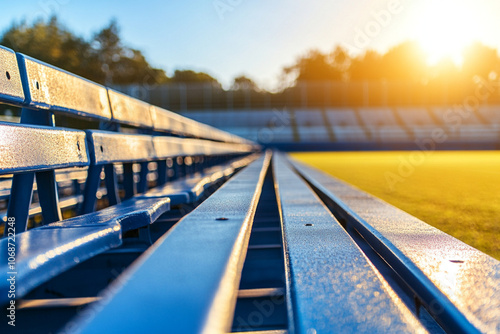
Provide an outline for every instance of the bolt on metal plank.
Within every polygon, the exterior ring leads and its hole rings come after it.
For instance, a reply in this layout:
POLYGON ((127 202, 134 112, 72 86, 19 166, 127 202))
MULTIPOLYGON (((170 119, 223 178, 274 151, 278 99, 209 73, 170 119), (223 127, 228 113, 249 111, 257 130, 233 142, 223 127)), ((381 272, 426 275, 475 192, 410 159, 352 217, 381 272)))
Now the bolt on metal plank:
POLYGON ((246 254, 254 214, 260 195, 265 175, 270 163, 271 154, 267 153, 244 169, 184 218, 167 234, 160 239, 109 289, 103 302, 98 307, 103 309, 89 318, 81 318, 77 332, 88 333, 115 331, 186 333, 205 332, 226 332, 230 329, 233 312, 237 296, 241 271, 246 254), (131 304, 142 305, 131 313, 127 311, 131 304), (128 317, 116 317, 117 312, 126 312, 128 317))
POLYGON ((456 333, 500 332, 500 262, 468 245, 389 204, 357 189, 318 170, 293 160, 293 164, 299 172, 316 190, 330 200, 336 212, 344 218, 347 224, 356 230, 398 274, 416 294, 429 312, 445 330, 456 333))
POLYGON ((286 258, 287 286, 292 332, 302 333, 317 332, 361 332, 380 333, 395 332, 402 333, 427 332, 377 273, 357 245, 314 193, 300 177, 293 171, 284 157, 276 154, 273 161, 275 184, 281 216, 286 258))

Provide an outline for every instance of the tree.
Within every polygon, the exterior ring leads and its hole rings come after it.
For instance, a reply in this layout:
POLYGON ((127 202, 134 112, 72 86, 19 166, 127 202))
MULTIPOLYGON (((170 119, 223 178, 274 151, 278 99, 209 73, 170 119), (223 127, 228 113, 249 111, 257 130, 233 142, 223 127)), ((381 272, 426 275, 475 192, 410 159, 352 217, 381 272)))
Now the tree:
POLYGON ((154 68, 149 64, 141 52, 123 45, 119 36, 119 29, 116 21, 112 20, 109 25, 100 31, 89 41, 77 36, 72 33, 58 21, 57 17, 53 16, 46 22, 38 20, 29 26, 25 21, 18 24, 14 23, 3 35, 0 40, 0 44, 11 48, 18 52, 23 53, 91 80, 103 84, 159 84, 169 80, 163 70, 154 68))
POLYGON ((463 68, 464 76, 470 79, 477 75, 485 79, 491 75, 494 76, 500 74, 500 59, 497 50, 484 45, 482 43, 476 42, 465 49, 463 55, 463 68))
POLYGON ((285 68, 284 71, 286 75, 296 75, 296 82, 305 81, 332 81, 341 80, 343 76, 343 73, 341 69, 337 67, 335 63, 332 63, 330 57, 317 50, 311 50, 304 56, 298 59, 294 65, 285 68))
POLYGON ((147 61, 141 51, 124 46, 121 42, 119 35, 119 29, 116 20, 112 20, 109 25, 94 35, 92 44, 98 54, 99 60, 101 64, 105 82, 115 84, 129 84, 133 83, 148 84, 160 84, 166 82, 168 78, 163 70, 153 68, 147 61))
POLYGON ((352 61, 352 59, 346 49, 339 45, 335 47, 334 51, 329 55, 329 63, 339 70, 343 73, 343 79, 347 79, 347 73, 352 61))
POLYGON ((40 20, 36 21, 30 26, 24 21, 18 24, 14 23, 3 35, 0 40, 0 44, 40 60, 93 80, 97 79, 96 71, 98 71, 96 54, 88 42, 81 38, 74 35, 61 25, 56 17, 52 16, 47 22, 40 20))
POLYGON ((234 90, 248 90, 259 91, 259 88, 257 84, 251 79, 243 75, 241 75, 234 78, 232 86, 233 91, 234 90))
POLYGON ((425 55, 423 51, 417 43, 412 41, 408 41, 400 44, 392 48, 386 53, 382 57, 381 61, 382 77, 387 80, 416 81, 420 82, 427 77, 428 72, 428 68, 425 55))
POLYGON ((357 81, 365 80, 372 81, 378 81, 382 79, 383 75, 382 60, 382 56, 376 52, 371 50, 367 50, 364 55, 354 58, 351 62, 348 71, 350 80, 357 81))
POLYGON ((171 76, 170 82, 177 83, 208 83, 220 87, 221 85, 217 80, 210 75, 206 73, 202 72, 196 72, 192 70, 176 70, 172 78, 171 76))

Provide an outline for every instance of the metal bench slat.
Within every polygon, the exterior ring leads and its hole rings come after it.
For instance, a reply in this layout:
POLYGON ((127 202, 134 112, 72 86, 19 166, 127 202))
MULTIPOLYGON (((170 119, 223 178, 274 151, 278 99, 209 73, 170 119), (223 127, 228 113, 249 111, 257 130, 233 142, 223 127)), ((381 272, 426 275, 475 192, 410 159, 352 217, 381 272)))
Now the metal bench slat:
POLYGON ((82 327, 77 331, 88 333, 107 331, 125 331, 187 333, 206 331, 228 331, 231 324, 231 316, 237 296, 239 280, 255 211, 271 156, 268 154, 254 162, 229 181, 193 211, 185 217, 167 234, 160 239, 119 279, 120 285, 110 287, 116 294, 108 294, 101 306, 102 310, 91 318, 80 318, 82 327), (117 313, 124 311, 132 304, 141 306, 125 317, 115 317, 117 313))
POLYGON ((194 135, 193 133, 189 133, 189 129, 185 129, 185 125, 183 122, 183 116, 176 114, 172 112, 156 106, 151 106, 151 116, 153 120, 154 129, 157 131, 166 132, 170 132, 175 134, 186 135, 194 135))
POLYGON ((106 88, 98 84, 45 63, 27 56, 21 54, 17 54, 21 74, 25 88, 26 100, 25 104, 31 108, 37 108, 106 120, 111 119, 111 113, 106 88))
POLYGON ((112 112, 113 120, 123 123, 150 128, 152 128, 153 124, 150 108, 150 105, 147 103, 108 88, 108 94, 112 112))
POLYGON ((206 156, 217 155, 222 155, 240 153, 247 153, 252 152, 254 149, 253 145, 228 143, 223 143, 206 140, 170 137, 166 136, 155 136, 153 139, 154 146, 156 153, 156 158, 161 159, 178 156, 189 156, 202 155, 206 156))
POLYGON ((172 205, 195 203, 202 195, 207 188, 217 180, 212 180, 210 173, 199 173, 196 175, 171 182, 159 188, 155 188, 139 196, 142 198, 159 198, 168 197, 172 200, 172 205))
POLYGON ((16 105, 20 105, 24 100, 24 93, 22 83, 15 52, 0 45, 0 102, 10 103, 16 105))
MULTIPOLYGON (((85 260, 106 250, 121 245, 121 228, 119 222, 109 222, 100 226, 78 227, 67 227, 37 228, 16 235, 15 243, 18 250, 16 260, 15 270, 16 282, 16 298, 21 297, 34 288, 47 280, 85 260)), ((8 303, 8 279, 10 272, 6 256, 2 256, 0 260, 1 279, 0 286, 1 293, 0 304, 8 303)), ((0 239, 0 249, 3 253, 7 255, 8 238, 0 239)))
MULTIPOLYGON (((19 251, 16 261, 17 298, 21 297, 32 289, 81 262, 107 250, 121 245, 121 238, 123 232, 152 224, 164 213, 170 209, 170 202, 169 198, 157 199, 138 199, 134 198, 117 205, 92 213, 53 223, 21 233, 16 235, 16 246, 19 251)), ((8 273, 7 258, 3 257, 0 261, 0 267, 4 276, 8 273)), ((8 239, 4 238, 0 242, 0 249, 7 254, 8 239)), ((2 284, 7 284, 6 280, 2 280, 1 290, 7 287, 2 284)), ((6 298, 8 293, 4 293, 1 298, 6 298)), ((6 301, 0 298, 0 303, 6 301)))
POLYGON ((136 135, 101 131, 97 130, 87 130, 87 139, 89 143, 91 161, 93 165, 102 165, 116 163, 146 161, 155 159, 155 152, 153 144, 152 137, 147 135, 136 135))
POLYGON ((205 191, 207 189, 214 184, 231 175, 237 170, 250 163, 257 157, 253 156, 250 156, 225 164, 208 168, 201 173, 197 173, 192 176, 169 182, 163 186, 152 189, 145 193, 136 197, 141 198, 158 198, 169 197, 171 200, 171 205, 188 204, 198 201, 205 191))
POLYGON ((61 221, 49 224, 39 228, 44 229, 50 229, 56 227, 72 227, 99 226, 108 223, 113 220, 119 222, 123 231, 127 231, 146 226, 153 223, 164 213, 170 210, 170 198, 164 198, 159 199, 137 198, 134 197, 119 204, 111 206, 96 212, 78 216, 61 221))
POLYGON ((168 132, 194 137, 227 142, 232 143, 244 143, 249 144, 250 142, 225 132, 182 116, 156 106, 151 106, 151 116, 153 120, 154 127, 156 131, 168 132))
POLYGON ((411 287, 433 315, 444 328, 454 333, 495 332, 500 331, 500 262, 466 244, 387 203, 313 168, 297 162, 292 162, 299 172, 316 188, 334 202, 338 212, 345 216, 347 224, 351 224, 411 287))
POLYGON ((284 157, 276 154, 273 163, 275 183, 282 218, 285 251, 287 255, 287 289, 292 306, 289 310, 289 319, 293 319, 295 332, 305 333, 314 330, 318 332, 368 332, 372 333, 403 332, 412 332, 425 331, 407 308, 379 279, 372 266, 349 235, 302 179, 291 169, 284 157))
POLYGON ((162 159, 178 156, 185 156, 204 155, 205 153, 204 144, 213 145, 213 143, 207 142, 202 140, 194 139, 185 139, 173 137, 155 136, 153 140, 157 158, 162 159))
POLYGON ((85 132, 76 130, 36 126, 20 125, 8 123, 0 122, 0 157, 0 173, 4 174, 9 173, 20 172, 49 170, 58 168, 71 167, 81 167, 90 165, 87 153, 85 137, 85 132))

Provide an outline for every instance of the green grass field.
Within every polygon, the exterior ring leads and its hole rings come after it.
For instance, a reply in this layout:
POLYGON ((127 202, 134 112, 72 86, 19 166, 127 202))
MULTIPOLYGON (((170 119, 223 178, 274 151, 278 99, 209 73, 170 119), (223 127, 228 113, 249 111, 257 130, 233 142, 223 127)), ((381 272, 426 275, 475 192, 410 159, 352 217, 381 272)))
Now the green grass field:
POLYGON ((470 151, 466 152, 342 152, 316 153, 297 153, 292 156, 326 172, 380 198, 476 248, 500 260, 500 152, 470 151))

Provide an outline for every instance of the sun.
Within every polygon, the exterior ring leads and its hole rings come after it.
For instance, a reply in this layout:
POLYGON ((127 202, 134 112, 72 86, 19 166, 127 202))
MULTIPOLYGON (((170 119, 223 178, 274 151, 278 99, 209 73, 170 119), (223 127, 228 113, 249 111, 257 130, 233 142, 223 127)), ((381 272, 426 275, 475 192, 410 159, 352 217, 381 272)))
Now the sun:
POLYGON ((418 12, 419 22, 418 26, 414 27, 414 37, 427 55, 427 63, 434 64, 445 58, 450 58, 459 66, 462 62, 462 53, 464 48, 480 38, 478 28, 480 22, 475 9, 468 1, 462 0, 423 0, 418 3, 418 12))

